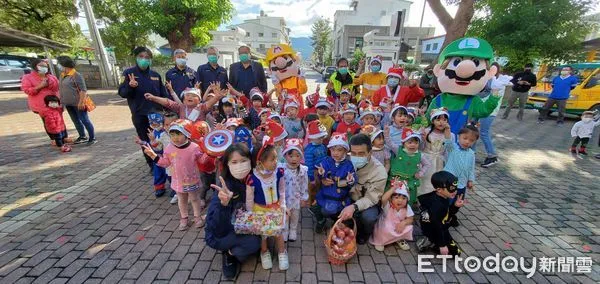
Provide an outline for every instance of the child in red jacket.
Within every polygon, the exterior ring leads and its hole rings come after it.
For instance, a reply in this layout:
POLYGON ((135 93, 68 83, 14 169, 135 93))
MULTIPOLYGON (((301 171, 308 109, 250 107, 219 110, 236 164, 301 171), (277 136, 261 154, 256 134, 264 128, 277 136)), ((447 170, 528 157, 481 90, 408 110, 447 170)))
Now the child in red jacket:
POLYGON ((56 144, 60 148, 62 152, 71 152, 71 147, 65 144, 64 139, 68 137, 62 114, 64 110, 60 103, 60 99, 53 95, 47 95, 44 99, 45 106, 39 113, 43 120, 46 132, 50 138, 55 140, 56 144))

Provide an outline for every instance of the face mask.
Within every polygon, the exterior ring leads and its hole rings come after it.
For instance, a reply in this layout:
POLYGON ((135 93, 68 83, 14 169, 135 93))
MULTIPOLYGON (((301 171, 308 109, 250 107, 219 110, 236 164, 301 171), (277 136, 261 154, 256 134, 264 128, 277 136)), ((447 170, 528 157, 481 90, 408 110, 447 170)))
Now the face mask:
POLYGON ((53 108, 57 108, 59 107, 59 103, 57 102, 49 102, 48 105, 48 107, 53 108))
POLYGON ((48 71, 48 67, 38 67, 38 72, 39 74, 43 74, 43 75, 47 73, 48 71))
POLYGON ((339 69, 338 67, 338 72, 342 75, 346 75, 348 72, 348 68, 346 67, 340 67, 339 69))
POLYGON ((246 161, 246 162, 235 164, 228 164, 230 171, 231 175, 235 178, 239 180, 243 179, 250 173, 251 169, 251 165, 250 161, 246 161))
POLYGON ((259 170, 259 171, 262 175, 267 176, 272 175, 274 172, 274 170, 261 169, 263 170, 259 170))
POLYGON ((250 59, 248 54, 241 54, 240 53, 239 58, 241 62, 246 62, 250 60, 248 59, 250 59))
POLYGON ((387 82, 387 85, 390 87, 394 87, 398 86, 399 82, 399 79, 397 78, 389 78, 387 82))
POLYGON ((64 69, 65 68, 61 65, 57 65, 57 69, 60 71, 63 71, 64 69))
POLYGON ((176 58, 176 60, 175 60, 177 65, 180 66, 186 66, 187 60, 186 58, 176 58))
POLYGON ((592 121, 592 118, 587 117, 585 117, 583 118, 582 119, 583 122, 588 122, 592 121))
POLYGON ((211 63, 217 63, 218 59, 218 56, 214 55, 208 55, 207 58, 208 58, 208 62, 211 63))
POLYGON ((372 65, 374 66, 370 66, 372 67, 370 68, 372 72, 379 72, 381 70, 381 66, 379 65, 372 65))
POLYGON ((351 156, 350 159, 355 169, 358 169, 356 170, 363 168, 368 163, 368 159, 367 157, 363 157, 351 156))
POLYGON ((571 72, 568 71, 561 71, 561 75, 564 76, 570 75, 568 74, 571 72))
POLYGON ((139 67, 143 69, 144 69, 148 68, 151 64, 151 59, 141 58, 136 58, 136 62, 139 67))

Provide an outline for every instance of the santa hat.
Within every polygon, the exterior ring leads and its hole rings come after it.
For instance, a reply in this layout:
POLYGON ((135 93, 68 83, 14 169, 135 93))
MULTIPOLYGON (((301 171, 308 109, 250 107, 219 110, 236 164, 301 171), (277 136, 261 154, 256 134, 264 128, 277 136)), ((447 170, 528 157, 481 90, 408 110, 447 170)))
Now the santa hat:
POLYGON ((393 122, 393 119, 395 112, 399 110, 400 109, 404 109, 408 114, 408 109, 405 107, 401 105, 396 105, 392 110, 389 116, 391 121, 392 120, 393 122))
POLYGON ((388 70, 387 76, 389 77, 391 76, 396 77, 401 79, 404 78, 403 71, 405 71, 401 68, 394 67, 390 67, 388 70))
POLYGON ((366 134, 370 136, 371 142, 373 142, 377 136, 384 132, 379 128, 372 125, 366 125, 362 127, 360 132, 366 134))
POLYGON ((356 115, 357 111, 356 110, 356 106, 352 104, 348 103, 340 110, 340 112, 342 115, 346 113, 352 113, 356 115))
POLYGON ((382 57, 379 55, 375 55, 377 56, 374 56, 371 60, 369 64, 371 65, 376 62, 378 62, 381 66, 382 62, 382 57))
POLYGON ((448 109, 441 107, 443 108, 432 109, 432 110, 430 113, 430 120, 432 121, 437 117, 443 115, 444 115, 449 118, 449 114, 447 110, 448 109))
POLYGON ((402 134, 402 141, 403 143, 412 138, 417 138, 420 142, 421 140, 421 135, 417 132, 413 130, 410 128, 404 128, 402 134))
POLYGON ((389 105, 392 101, 392 99, 391 98, 386 96, 387 97, 382 98, 382 99, 379 105, 382 107, 388 107, 389 105))
POLYGON ((259 117, 263 115, 263 114, 267 114, 267 118, 268 117, 271 115, 271 110, 268 108, 262 108, 259 113, 258 115, 259 117))
POLYGON ((282 155, 284 155, 288 152, 292 150, 297 150, 300 154, 302 158, 303 156, 303 141, 300 139, 296 138, 292 138, 290 139, 286 139, 286 143, 282 152, 282 155))
POLYGON ((221 103, 229 103, 233 106, 235 107, 236 106, 236 102, 235 98, 234 98, 230 96, 226 96, 221 99, 221 103))
POLYGON ((189 123, 187 120, 183 119, 177 119, 170 125, 169 130, 170 131, 177 131, 181 133, 188 138, 190 138, 190 132, 186 129, 186 125, 190 124, 189 123))
POLYGON ((288 134, 286 130, 278 123, 270 119, 268 119, 265 123, 260 126, 264 129, 265 135, 273 138, 274 142, 277 142, 283 140, 288 134))
POLYGON ((413 121, 416 117, 417 109, 413 107, 408 107, 407 109, 408 115, 412 117, 413 119, 413 121))
POLYGON ((372 107, 373 106, 366 106, 368 107, 361 108, 360 111, 360 118, 361 120, 368 115, 372 115, 375 116, 377 115, 375 111, 372 107))
POLYGON ((264 136, 263 138, 262 145, 257 154, 257 161, 260 160, 261 157, 266 147, 270 145, 273 146, 275 141, 274 141, 273 137, 268 136, 264 136))
POLYGON ((390 186, 390 190, 393 190, 393 193, 396 194, 404 195, 405 197, 409 198, 409 193, 408 195, 407 187, 405 182, 397 179, 393 179, 395 180, 392 180, 390 186))
POLYGON ((317 120, 315 120, 308 123, 307 136, 310 139, 316 139, 320 138, 328 136, 327 135, 327 131, 325 127, 317 120))
POLYGON ((316 105, 317 108, 324 106, 328 108, 331 108, 331 106, 329 102, 325 99, 324 98, 320 98, 316 105))
POLYGON ((311 94, 306 97, 307 101, 309 101, 313 106, 317 104, 320 99, 320 96, 318 92, 311 94))
POLYGON ((271 115, 270 113, 269 119, 271 119, 271 120, 275 118, 279 119, 279 121, 282 121, 282 117, 278 114, 276 113, 272 113, 271 115))
POLYGON ((341 146, 345 148, 347 150, 349 150, 349 147, 347 139, 347 135, 344 133, 333 133, 331 138, 327 147, 330 148, 337 146, 341 146))
POLYGON ((186 89, 182 91, 182 97, 187 94, 192 94, 197 96, 200 100, 202 99, 201 95, 201 91, 199 89, 193 88, 186 88, 186 89))
POLYGON ((299 104, 294 100, 293 99, 289 99, 288 101, 287 99, 284 105, 284 112, 288 110, 286 109, 289 107, 296 107, 297 109, 299 108, 299 104))
POLYGON ((226 120, 225 127, 228 128, 234 126, 234 127, 238 127, 241 123, 240 118, 229 118, 226 120))
POLYGON ((262 92, 256 87, 255 87, 251 89, 249 93, 251 101, 257 99, 261 100, 261 102, 264 98, 262 92))

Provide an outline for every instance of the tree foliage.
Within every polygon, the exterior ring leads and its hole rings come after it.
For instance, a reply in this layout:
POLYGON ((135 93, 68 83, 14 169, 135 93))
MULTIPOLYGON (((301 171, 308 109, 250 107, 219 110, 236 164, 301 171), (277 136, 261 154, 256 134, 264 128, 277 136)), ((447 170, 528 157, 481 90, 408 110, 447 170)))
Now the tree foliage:
POLYGON ((582 50, 581 42, 592 27, 590 23, 586 22, 583 18, 594 6, 597 2, 593 0, 559 0, 549 1, 511 0, 483 0, 477 3, 477 8, 483 12, 473 20, 469 29, 469 34, 483 38, 489 41, 494 48, 497 55, 509 57, 508 70, 521 69, 524 64, 536 60, 540 60, 545 63, 555 63, 565 61, 581 60, 582 50))
MULTIPOLYGON (((327 52, 331 53, 330 44, 331 46, 331 41, 330 37, 332 32, 332 28, 328 19, 321 18, 314 22, 311 28, 312 34, 310 38, 313 42, 311 44, 314 50, 313 55, 314 59, 317 66, 321 66, 325 63, 326 65, 326 59, 328 59, 327 52)), ((332 56, 329 54, 329 58, 332 56)))
POLYGON ((360 61, 366 57, 366 54, 359 48, 355 48, 352 59, 350 61, 350 66, 356 70, 360 61))

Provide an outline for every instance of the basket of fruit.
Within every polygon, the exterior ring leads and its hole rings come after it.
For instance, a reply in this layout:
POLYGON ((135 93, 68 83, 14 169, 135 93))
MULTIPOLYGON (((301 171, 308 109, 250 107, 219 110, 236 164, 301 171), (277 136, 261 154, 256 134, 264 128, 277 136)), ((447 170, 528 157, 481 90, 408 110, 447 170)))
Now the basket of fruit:
POLYGON ((333 226, 324 242, 328 255, 329 262, 333 265, 343 265, 356 254, 357 249, 356 240, 356 229, 357 229, 355 220, 353 218, 353 230, 347 226, 339 219, 338 219, 333 226))

